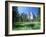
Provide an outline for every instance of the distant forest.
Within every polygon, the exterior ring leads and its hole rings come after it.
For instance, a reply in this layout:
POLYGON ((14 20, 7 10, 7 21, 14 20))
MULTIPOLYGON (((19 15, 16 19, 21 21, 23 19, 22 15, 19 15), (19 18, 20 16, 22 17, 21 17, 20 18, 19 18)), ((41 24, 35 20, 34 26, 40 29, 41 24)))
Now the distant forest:
POLYGON ((13 22, 29 22, 36 21, 40 21, 40 9, 39 7, 39 12, 37 14, 37 18, 33 13, 33 20, 30 19, 30 11, 29 14, 29 19, 27 18, 27 14, 23 13, 19 14, 18 9, 18 7, 12 7, 13 17, 13 22))

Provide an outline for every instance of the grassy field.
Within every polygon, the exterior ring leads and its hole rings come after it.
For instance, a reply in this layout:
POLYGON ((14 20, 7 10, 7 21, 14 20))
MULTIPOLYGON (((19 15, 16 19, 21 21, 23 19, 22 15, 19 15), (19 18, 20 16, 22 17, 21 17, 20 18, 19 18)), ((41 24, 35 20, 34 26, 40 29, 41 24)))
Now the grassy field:
POLYGON ((40 29, 40 22, 16 22, 15 24, 14 22, 13 30, 35 30, 40 29))

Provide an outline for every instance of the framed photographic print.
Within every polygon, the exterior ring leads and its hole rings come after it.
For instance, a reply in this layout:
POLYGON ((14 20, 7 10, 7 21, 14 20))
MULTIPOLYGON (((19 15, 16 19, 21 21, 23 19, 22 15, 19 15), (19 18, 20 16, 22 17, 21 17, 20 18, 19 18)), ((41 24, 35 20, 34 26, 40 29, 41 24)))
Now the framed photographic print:
POLYGON ((22 35, 29 35, 40 34, 44 34, 45 32, 45 3, 35 2, 31 2, 17 1, 6 1, 5 4, 5 35, 8 36, 22 35))

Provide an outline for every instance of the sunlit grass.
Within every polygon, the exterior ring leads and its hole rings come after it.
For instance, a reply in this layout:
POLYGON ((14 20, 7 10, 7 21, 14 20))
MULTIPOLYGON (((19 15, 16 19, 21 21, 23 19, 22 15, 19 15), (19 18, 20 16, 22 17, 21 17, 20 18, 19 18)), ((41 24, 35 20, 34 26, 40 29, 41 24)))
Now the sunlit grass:
POLYGON ((33 30, 40 29, 40 22, 18 22, 14 23, 13 31, 14 30, 31 30, 32 29, 33 30))

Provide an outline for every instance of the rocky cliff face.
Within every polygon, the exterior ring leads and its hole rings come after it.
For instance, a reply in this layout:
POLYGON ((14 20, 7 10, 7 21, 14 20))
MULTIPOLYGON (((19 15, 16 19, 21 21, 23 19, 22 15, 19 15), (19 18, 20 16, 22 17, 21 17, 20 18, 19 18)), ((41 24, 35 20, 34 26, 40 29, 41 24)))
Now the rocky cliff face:
POLYGON ((29 20, 33 20, 33 13, 31 12, 30 11, 27 15, 27 17, 29 20))

